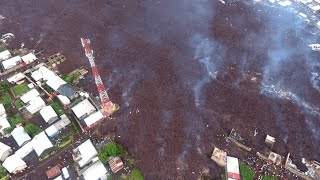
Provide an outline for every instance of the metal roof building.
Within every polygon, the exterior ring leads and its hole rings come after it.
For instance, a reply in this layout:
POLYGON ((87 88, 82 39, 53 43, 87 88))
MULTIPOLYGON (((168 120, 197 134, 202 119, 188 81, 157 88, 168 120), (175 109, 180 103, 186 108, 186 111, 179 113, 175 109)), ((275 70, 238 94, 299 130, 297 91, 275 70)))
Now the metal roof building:
POLYGON ((89 115, 97 110, 95 108, 88 99, 86 99, 80 102, 76 105, 73 108, 72 106, 72 110, 76 116, 76 117, 80 119, 81 118, 84 116, 85 116, 89 115))
POLYGON ((3 104, 0 104, 0 116, 4 115, 5 114, 6 114, 5 108, 4 108, 3 104))
POLYGON ((69 84, 65 84, 61 86, 56 90, 60 93, 58 94, 60 94, 67 97, 72 100, 73 99, 76 97, 77 93, 79 90, 79 88, 71 85, 69 84))
POLYGON ((239 163, 238 159, 233 157, 227 156, 227 162, 226 171, 228 180, 240 180, 240 176, 239 163))
POLYGON ((98 160, 95 162, 88 168, 82 173, 83 178, 86 180, 92 180, 107 179, 108 172, 105 167, 100 160, 98 160))
POLYGON ((50 104, 49 106, 47 106, 43 107, 40 111, 40 113, 42 117, 46 122, 46 123, 51 124, 58 119, 58 116, 54 110, 51 106, 50 104))
POLYGON ((86 129, 87 129, 93 126, 99 122, 100 120, 104 119, 104 117, 102 113, 100 112, 102 111, 98 111, 92 114, 88 117, 84 119, 84 121, 86 125, 87 126, 83 128, 86 129))
POLYGON ((5 70, 7 70, 19 64, 20 64, 21 60, 20 56, 16 56, 14 57, 13 57, 9 59, 2 61, 2 64, 5 70))
POLYGON ((36 90, 38 89, 33 89, 29 91, 20 97, 21 100, 25 103, 27 103, 33 99, 39 96, 41 94, 36 90))
POLYGON ((115 173, 122 169, 124 166, 124 165, 121 159, 119 158, 121 157, 114 157, 110 159, 109 162, 108 162, 111 169, 113 173, 115 173))
POLYGON ((53 146, 51 142, 47 136, 44 131, 40 133, 33 138, 31 142, 35 151, 39 157, 41 156, 50 150, 53 146))
POLYGON ((47 171, 46 170, 46 174, 49 179, 52 178, 53 178, 61 174, 61 171, 58 165, 55 166, 47 171))
POLYGON ((21 80, 25 78, 25 75, 22 73, 20 72, 14 75, 9 78, 7 78, 8 82, 12 83, 16 83, 21 80))
POLYGON ((1 142, 0 143, 0 160, 3 161, 12 153, 12 151, 11 147, 1 142))
POLYGON ((46 67, 45 66, 41 66, 39 69, 33 72, 32 73, 31 75, 34 80, 37 81, 42 80, 46 81, 46 84, 50 87, 56 91, 62 85, 67 83, 63 80, 53 72, 46 67))
POLYGON ((22 56, 21 58, 24 63, 29 64, 36 60, 37 60, 37 58, 33 53, 29 53, 29 54, 22 56))
POLYGON ((20 127, 16 127, 11 133, 11 134, 19 146, 21 146, 25 144, 27 142, 31 140, 30 136, 28 135, 22 126, 18 126, 20 127))
POLYGON ((33 114, 39 111, 45 106, 45 102, 43 101, 41 97, 40 98, 39 96, 35 98, 30 101, 29 100, 29 105, 25 108, 32 114, 33 114))
POLYGON ((46 134, 50 137, 52 138, 53 137, 59 133, 59 129, 60 130, 64 128, 71 123, 71 122, 68 117, 65 114, 59 117, 62 119, 60 120, 49 127, 45 130, 46 134))
POLYGON ((93 145, 90 139, 89 139, 83 143, 73 150, 74 153, 73 156, 74 161, 78 163, 80 167, 83 167, 89 163, 94 158, 99 154, 93 145))
POLYGON ((28 142, 15 152, 16 153, 14 154, 22 159, 24 158, 34 150, 33 146, 31 142, 28 142))
POLYGON ((4 136, 5 132, 4 134, 4 129, 7 128, 11 127, 11 126, 7 119, 5 114, 1 116, 0 117, 0 134, 1 132, 4 136))
POLYGON ((6 168, 9 173, 11 173, 15 174, 25 169, 27 166, 26 164, 22 159, 15 155, 14 155, 7 157, 3 164, 2 164, 4 168, 6 168))
POLYGON ((10 51, 6 50, 1 52, 0 53, 0 61, 7 59, 11 57, 11 55, 10 51))

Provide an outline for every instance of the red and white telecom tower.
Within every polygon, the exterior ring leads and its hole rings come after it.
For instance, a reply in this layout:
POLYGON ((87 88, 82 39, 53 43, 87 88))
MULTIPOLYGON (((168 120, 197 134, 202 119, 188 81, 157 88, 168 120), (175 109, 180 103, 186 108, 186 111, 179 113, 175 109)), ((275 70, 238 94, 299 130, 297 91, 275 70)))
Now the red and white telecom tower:
POLYGON ((102 81, 97 68, 95 64, 93 53, 89 45, 90 45, 90 41, 89 39, 81 38, 81 42, 83 47, 84 47, 86 56, 89 60, 93 73, 95 81, 99 94, 101 102, 102 112, 105 117, 107 117, 111 115, 115 110, 115 106, 110 100, 104 85, 102 81))

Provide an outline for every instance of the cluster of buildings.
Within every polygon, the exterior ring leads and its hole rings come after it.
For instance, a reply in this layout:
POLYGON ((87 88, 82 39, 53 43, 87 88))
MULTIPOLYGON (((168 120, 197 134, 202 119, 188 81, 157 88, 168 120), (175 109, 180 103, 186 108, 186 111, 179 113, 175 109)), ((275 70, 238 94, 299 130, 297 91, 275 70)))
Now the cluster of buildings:
MULTIPOLYGON (((97 150, 89 138, 81 144, 72 151, 73 152, 72 156, 75 163, 75 168, 78 174, 78 176, 85 180, 92 180, 107 179, 107 176, 111 173, 116 173, 124 167, 124 165, 122 161, 119 157, 114 157, 110 158, 110 160, 107 164, 103 164, 99 159, 97 150), (110 167, 110 173, 108 170, 110 167)), ((60 167, 57 165, 47 171, 46 174, 49 179, 54 178, 58 179, 62 179, 62 175, 61 174, 65 177, 64 173, 65 174, 69 174, 64 172, 62 168, 62 173, 61 172, 60 167)))
POLYGON ((37 60, 37 57, 32 53, 27 54, 23 56, 19 56, 19 55, 12 57, 11 53, 9 50, 5 50, 5 51, 0 52, 0 59, 2 71, 5 71, 10 69, 14 67, 19 65, 24 66, 31 63, 36 60, 37 60))

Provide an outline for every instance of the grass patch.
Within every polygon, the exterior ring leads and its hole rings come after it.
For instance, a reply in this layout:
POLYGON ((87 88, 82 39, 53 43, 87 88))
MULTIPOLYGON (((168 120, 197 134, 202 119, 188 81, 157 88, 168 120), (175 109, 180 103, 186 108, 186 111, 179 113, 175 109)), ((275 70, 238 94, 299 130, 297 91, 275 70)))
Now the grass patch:
POLYGON ((65 147, 71 143, 71 142, 70 138, 69 140, 63 142, 58 145, 59 148, 61 148, 65 147))
POLYGON ((21 83, 23 84, 17 85, 16 86, 12 88, 12 91, 15 96, 19 96, 29 91, 29 86, 28 88, 27 83, 21 83))
POLYGON ((13 131, 15 127, 10 127, 3 129, 3 130, 5 134, 9 134, 13 131))
POLYGON ((65 114, 65 113, 62 107, 59 102, 55 101, 51 104, 51 105, 55 112, 60 116, 64 114, 65 114))
POLYGON ((8 115, 9 122, 12 127, 14 127, 18 124, 23 122, 23 119, 20 114, 16 114, 14 115, 9 115, 11 116, 8 115))
POLYGON ((72 84, 75 79, 79 78, 81 74, 77 71, 73 72, 66 74, 62 76, 62 79, 66 81, 67 83, 72 84))
POLYGON ((0 93, 1 103, 4 105, 10 104, 12 99, 11 98, 11 97, 8 92, 4 92, 6 93, 0 93))
POLYGON ((9 178, 5 178, 9 175, 6 169, 1 165, 0 166, 0 178, 3 179, 7 179, 9 178))
POLYGON ((28 123, 30 124, 27 124, 24 128, 27 133, 33 138, 34 137, 38 134, 42 132, 42 129, 38 126, 32 123, 28 123))
POLYGON ((130 180, 144 180, 144 178, 139 170, 140 169, 134 168, 130 174, 127 179, 130 180))
POLYGON ((15 100, 15 106, 19 109, 25 106, 24 102, 20 99, 19 98, 16 102, 15 100))
POLYGON ((249 180, 254 180, 254 172, 251 167, 250 167, 243 162, 240 162, 240 173, 242 177, 242 179, 249 180))
POLYGON ((262 180, 277 180, 277 178, 273 176, 264 176, 263 175, 262 180))

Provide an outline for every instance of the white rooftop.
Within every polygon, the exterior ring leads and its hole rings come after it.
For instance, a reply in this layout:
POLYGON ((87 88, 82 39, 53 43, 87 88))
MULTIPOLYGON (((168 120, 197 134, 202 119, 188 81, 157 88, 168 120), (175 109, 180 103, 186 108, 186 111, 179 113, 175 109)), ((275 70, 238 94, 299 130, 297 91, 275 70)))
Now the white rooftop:
POLYGON ((55 127, 57 126, 52 125, 45 130, 46 134, 50 137, 52 137, 56 134, 57 134, 59 130, 55 127))
POLYGON ((3 104, 0 104, 0 116, 5 114, 6 112, 4 107, 3 104))
POLYGON ((14 173, 15 169, 22 166, 26 166, 26 164, 22 159, 15 155, 10 155, 12 156, 7 157, 5 161, 4 161, 2 165, 7 169, 9 173, 14 173))
POLYGON ((14 83, 15 83, 25 78, 25 75, 22 73, 20 72, 16 74, 7 79, 9 81, 7 82, 14 83))
POLYGON ((14 57, 13 57, 9 59, 2 61, 2 66, 3 64, 4 69, 6 69, 6 70, 11 68, 19 64, 20 61, 21 63, 21 59, 20 56, 16 56, 14 57))
POLYGON ((40 113, 44 120, 48 123, 48 121, 52 118, 54 118, 58 116, 54 110, 51 106, 50 104, 49 106, 47 106, 43 107, 40 111, 40 113))
POLYGON ((58 99, 64 104, 62 105, 69 105, 71 102, 69 98, 65 96, 61 95, 57 95, 58 99))
POLYGON ((21 100, 25 103, 27 103, 33 99, 39 96, 41 94, 35 89, 33 89, 29 91, 20 97, 21 100))
POLYGON ((26 63, 27 64, 28 64, 36 60, 37 58, 34 54, 30 53, 26 55, 21 57, 22 61, 26 63))
POLYGON ((60 175, 53 180, 64 180, 62 177, 62 175, 60 175))
POLYGON ((84 119, 85 122, 88 127, 89 127, 93 124, 100 120, 104 117, 102 113, 100 112, 102 111, 98 111, 92 114, 88 117, 84 119))
POLYGON ((7 59, 11 57, 11 53, 7 50, 0 52, 0 61, 7 59))
POLYGON ((32 114, 33 114, 38 111, 43 107, 45 106, 45 102, 43 101, 41 97, 40 98, 39 96, 35 98, 30 101, 29 102, 29 106, 26 107, 27 110, 32 114))
POLYGON ((72 106, 72 110, 78 118, 79 118, 86 114, 88 115, 95 111, 96 111, 96 110, 92 104, 90 103, 88 99, 86 99, 82 101, 73 107, 72 106))
POLYGON ((285 7, 288 6, 290 6, 292 4, 291 1, 287 0, 283 1, 279 1, 278 4, 285 7))
POLYGON ((0 143, 0 157, 9 150, 11 149, 11 147, 1 142, 0 143))
POLYGON ((18 127, 16 127, 11 133, 11 134, 19 146, 20 146, 25 142, 31 140, 30 136, 28 135, 22 126, 18 127))
POLYGON ((0 131, 3 135, 4 132, 2 131, 6 128, 12 127, 11 126, 6 117, 6 115, 2 115, 1 117, 0 115, 0 131))
POLYGON ((84 174, 82 174, 85 180, 94 180, 103 179, 107 177, 107 171, 106 169, 100 160, 98 160, 87 169, 82 173, 84 174))
POLYGON ((78 149, 81 155, 81 160, 77 163, 79 163, 80 167, 82 167, 88 163, 91 159, 98 155, 98 153, 94 146, 93 145, 90 139, 89 139, 83 143, 82 144, 78 146, 78 149))
POLYGON ((33 146, 31 142, 28 142, 15 152, 15 156, 16 155, 21 158, 23 159, 25 157, 29 154, 34 150, 33 146))
POLYGON ((37 135, 33 138, 31 142, 33 146, 33 147, 36 152, 38 156, 41 156, 44 151, 48 149, 53 147, 52 143, 51 142, 43 130, 42 132, 37 135))
MULTIPOLYGON (((230 178, 229 174, 234 177, 238 177, 240 178, 239 163, 238 159, 233 157, 227 156, 227 173, 230 178)), ((233 178, 235 179, 237 178, 233 178)))

